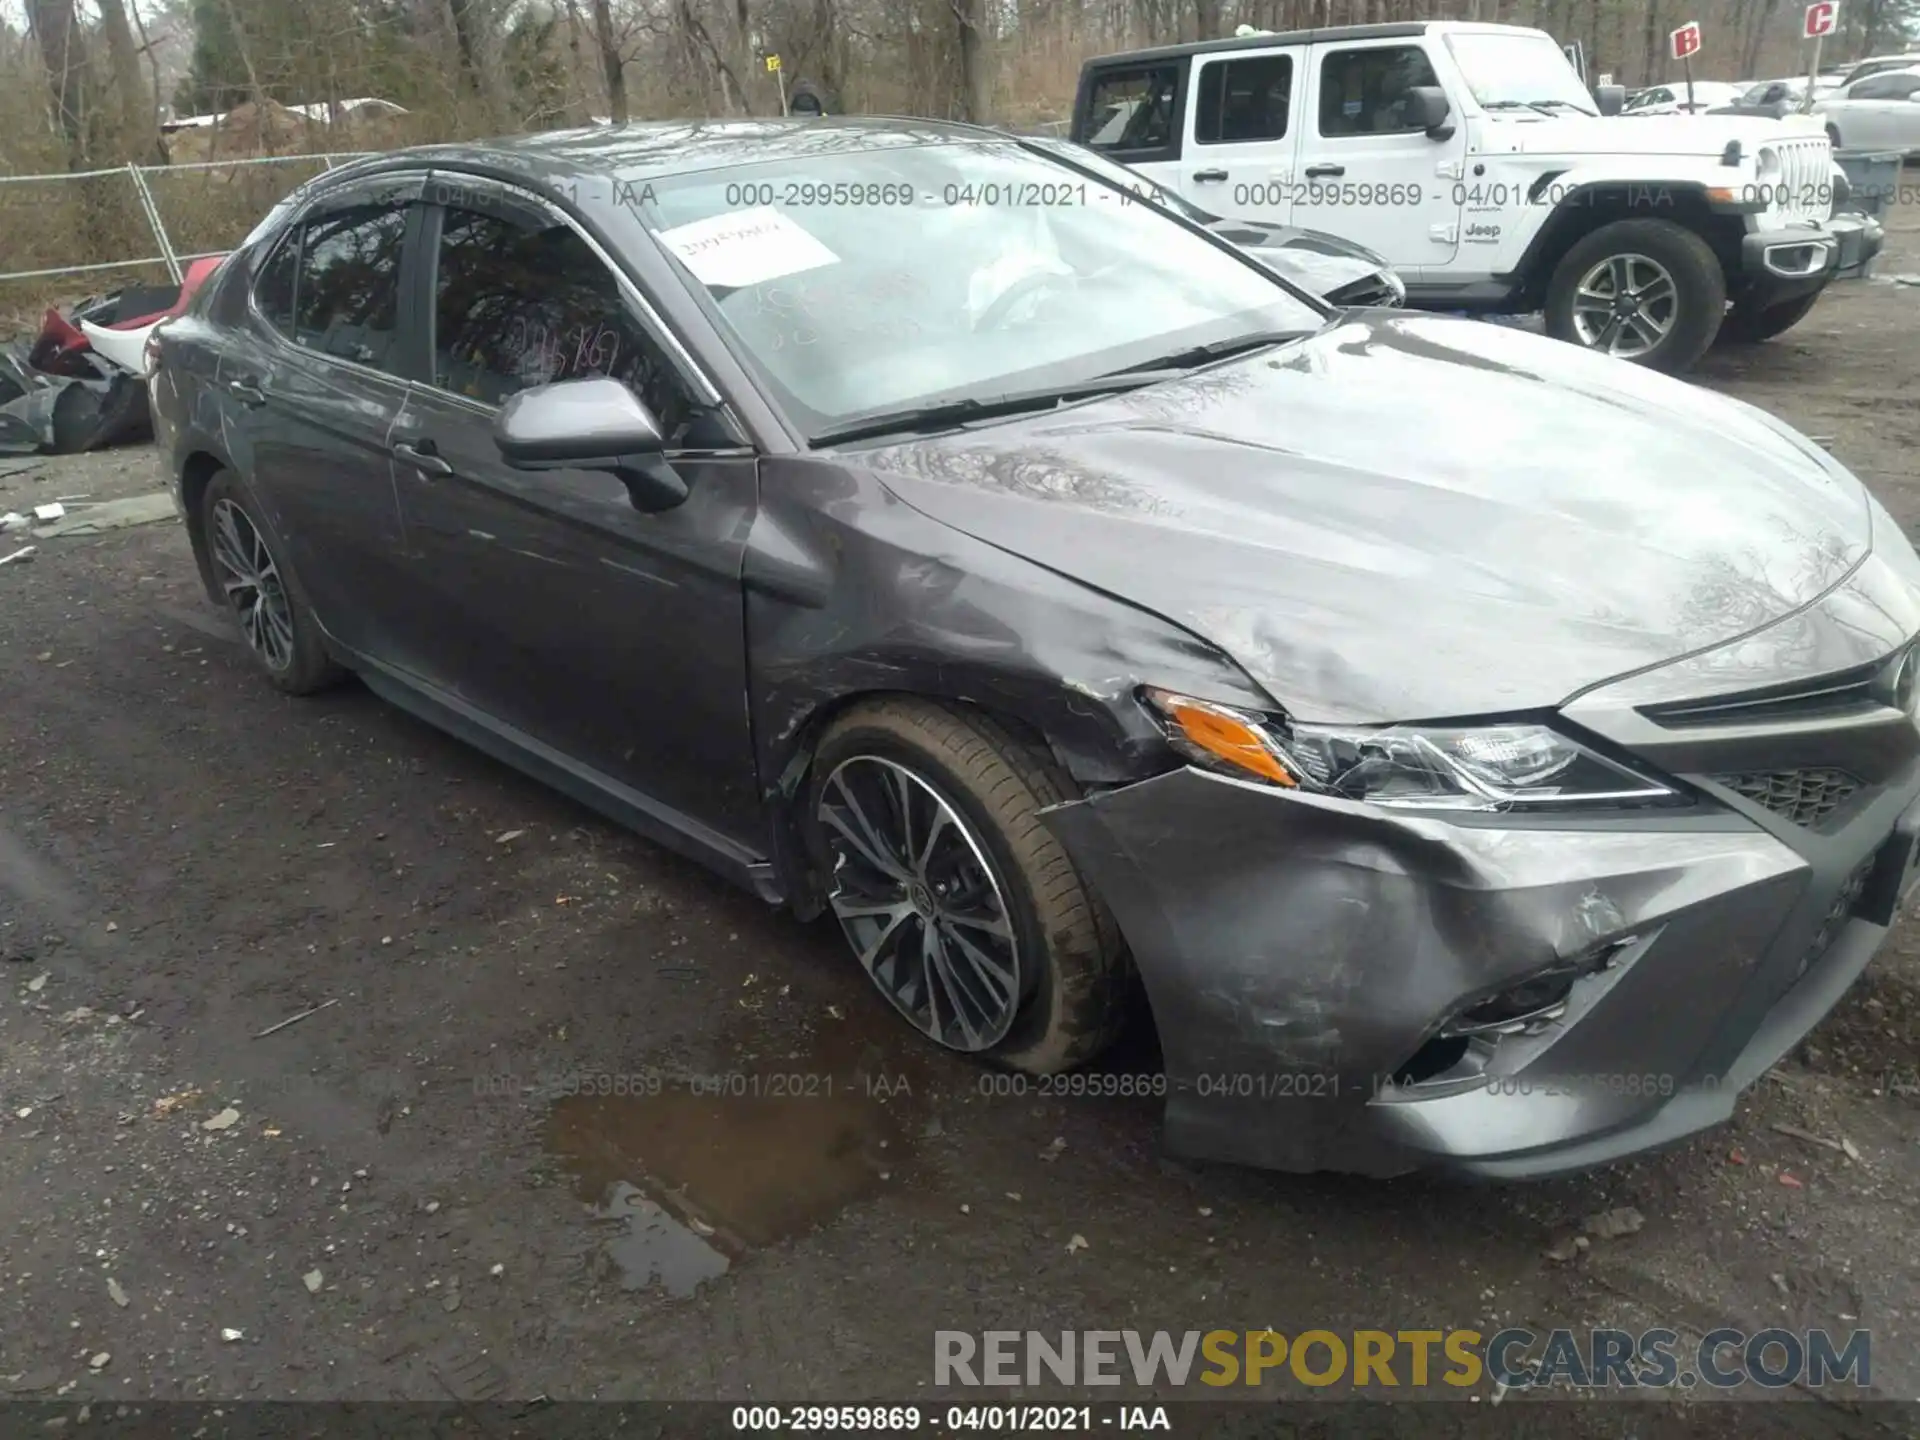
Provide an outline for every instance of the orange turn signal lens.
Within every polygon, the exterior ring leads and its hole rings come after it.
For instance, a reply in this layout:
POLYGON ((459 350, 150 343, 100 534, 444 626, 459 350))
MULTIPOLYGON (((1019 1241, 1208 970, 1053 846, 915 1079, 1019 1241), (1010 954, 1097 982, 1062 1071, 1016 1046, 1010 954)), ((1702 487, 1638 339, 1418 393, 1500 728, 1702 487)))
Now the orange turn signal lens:
POLYGON ((1299 781, 1284 767, 1257 728, 1224 708, 1158 690, 1148 692, 1155 705, 1193 747, 1280 786, 1296 787, 1299 781))

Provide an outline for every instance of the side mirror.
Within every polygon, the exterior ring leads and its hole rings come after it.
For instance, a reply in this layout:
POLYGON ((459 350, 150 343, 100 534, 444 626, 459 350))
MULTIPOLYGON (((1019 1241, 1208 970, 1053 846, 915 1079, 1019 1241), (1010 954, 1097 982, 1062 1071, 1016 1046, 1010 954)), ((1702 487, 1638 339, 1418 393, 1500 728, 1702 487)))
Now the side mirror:
POLYGON ((496 446, 507 464, 523 471, 577 468, 611 471, 625 483, 635 508, 648 513, 668 510, 687 500, 687 484, 664 459, 665 439, 651 411, 621 382, 604 376, 557 382, 512 395, 496 417, 493 428, 496 446))
POLYGON ((1604 116, 1611 116, 1620 114, 1624 108, 1626 95, 1625 87, 1616 85, 1596 87, 1594 94, 1600 113, 1604 116))
POLYGON ((1444 90, 1437 86, 1413 86, 1408 89, 1405 112, 1407 125, 1411 128, 1417 127, 1435 138, 1447 138, 1442 134, 1436 134, 1446 123, 1451 112, 1450 102, 1444 90))

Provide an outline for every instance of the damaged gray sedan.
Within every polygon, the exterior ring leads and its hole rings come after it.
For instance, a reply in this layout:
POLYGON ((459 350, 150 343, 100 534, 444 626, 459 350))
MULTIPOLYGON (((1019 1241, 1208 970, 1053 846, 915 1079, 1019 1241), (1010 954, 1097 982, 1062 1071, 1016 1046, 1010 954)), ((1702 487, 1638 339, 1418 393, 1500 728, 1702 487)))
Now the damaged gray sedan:
POLYGON ((836 120, 610 128, 398 153, 329 172, 277 209, 155 346, 152 407, 207 591, 234 611, 266 675, 298 694, 355 671, 377 692, 796 912, 836 917, 855 964, 907 1022, 940 1045, 1035 1074, 1094 1062, 1143 992, 1164 1059, 1169 1143, 1180 1152, 1280 1168, 1537 1176, 1602 1163, 1709 1127, 1831 1008, 1880 945, 1912 880, 1920 807, 1920 560, 1877 501, 1825 451, 1748 405, 1508 328, 1386 310, 1332 312, 1201 227, 1002 134, 925 122, 836 120))

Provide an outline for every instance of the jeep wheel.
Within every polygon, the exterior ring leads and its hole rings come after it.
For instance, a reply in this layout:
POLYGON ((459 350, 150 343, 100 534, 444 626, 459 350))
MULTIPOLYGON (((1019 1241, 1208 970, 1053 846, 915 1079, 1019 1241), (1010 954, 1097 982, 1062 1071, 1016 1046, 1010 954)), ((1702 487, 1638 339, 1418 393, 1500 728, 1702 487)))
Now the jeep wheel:
POLYGON ((1720 336, 1722 340, 1734 343, 1756 343, 1766 341, 1784 333, 1806 317, 1820 297, 1820 291, 1780 303, 1764 309, 1754 309, 1736 301, 1723 321, 1720 336))
POLYGON ((1672 221, 1631 218, 1606 225, 1576 243, 1557 266, 1549 286, 1545 311, 1546 331, 1554 337, 1672 374, 1689 369, 1713 342, 1726 307, 1725 278, 1714 252, 1699 235, 1672 221))

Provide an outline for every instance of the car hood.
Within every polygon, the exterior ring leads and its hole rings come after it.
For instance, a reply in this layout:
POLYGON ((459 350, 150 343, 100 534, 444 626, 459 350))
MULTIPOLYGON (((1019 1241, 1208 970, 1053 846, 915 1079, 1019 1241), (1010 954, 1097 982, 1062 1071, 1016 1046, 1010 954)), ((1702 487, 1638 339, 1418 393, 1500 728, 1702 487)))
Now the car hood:
POLYGON ((857 453, 896 497, 947 525, 1179 623, 1224 651, 1298 719, 1367 721, 1429 719, 1555 707, 1586 687, 1731 640, 1802 607, 1844 577, 1871 549, 1866 492, 1818 448, 1752 407, 1560 342, 1469 320, 1375 312, 1355 315, 1301 341, 1137 391, 1030 417, 857 453))
POLYGON ((1776 120, 1754 117, 1701 114, 1539 118, 1537 122, 1521 117, 1506 117, 1483 131, 1488 151, 1531 154, 1664 154, 1720 157, 1731 139, 1754 145, 1803 133, 1811 137, 1824 137, 1824 129, 1798 115, 1776 120))

